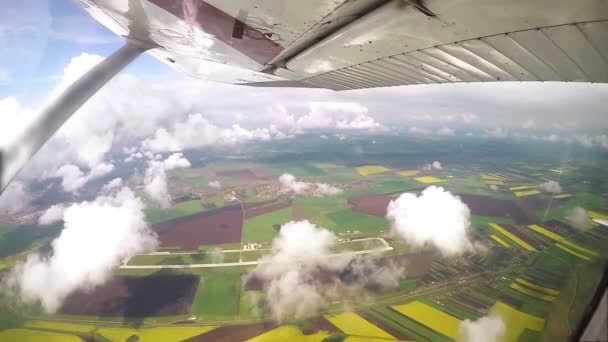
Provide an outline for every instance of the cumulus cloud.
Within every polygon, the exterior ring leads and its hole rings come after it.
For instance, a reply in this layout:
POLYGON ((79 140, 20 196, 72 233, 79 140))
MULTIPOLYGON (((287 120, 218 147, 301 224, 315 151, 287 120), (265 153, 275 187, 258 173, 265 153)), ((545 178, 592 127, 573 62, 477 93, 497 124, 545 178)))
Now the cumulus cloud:
POLYGON ((89 289, 104 282, 111 274, 113 269, 118 266, 123 258, 136 254, 153 250, 157 244, 156 236, 148 227, 143 210, 143 204, 128 188, 124 188, 113 196, 101 196, 91 202, 84 202, 72 205, 66 209, 63 215, 65 226, 59 237, 52 242, 52 253, 49 257, 36 254, 29 255, 25 261, 15 266, 5 279, 3 288, 15 294, 22 300, 29 303, 40 302, 47 312, 56 312, 69 294, 78 289, 89 289))
POLYGON ((391 223, 393 232, 409 243, 420 246, 430 243, 436 247, 445 255, 457 255, 473 250, 473 244, 469 238, 468 234, 470 226, 470 210, 466 204, 461 201, 459 197, 455 196, 441 187, 429 186, 418 196, 412 193, 405 193, 388 204, 386 216, 391 223))
MULTIPOLYGON (((297 117, 293 115, 286 115, 281 124, 292 132, 299 133, 308 130, 332 129, 345 130, 380 131, 387 130, 384 126, 377 122, 373 117, 369 116, 369 112, 367 107, 355 102, 309 102, 309 113, 297 117)), ((282 110, 285 114, 287 110, 282 110)))
POLYGON ((506 324, 500 315, 491 315, 482 317, 474 321, 467 319, 462 322, 459 327, 459 341, 466 342, 498 342, 503 340, 506 330, 506 324))
POLYGON ((155 131, 154 136, 143 141, 142 146, 143 149, 155 152, 178 151, 188 149, 217 145, 230 145, 252 141, 267 141, 273 139, 280 139, 288 136, 279 130, 274 125, 268 128, 260 128, 248 130, 236 124, 229 128, 221 128, 211 123, 199 113, 189 115, 184 121, 176 122, 171 129, 159 128, 155 131))
POLYGON ((495 129, 489 130, 486 129, 482 135, 483 138, 487 138, 500 139, 506 138, 509 136, 509 132, 506 130, 500 127, 496 127, 495 129))
POLYGON ((543 190, 550 193, 561 193, 562 191, 561 185, 556 181, 551 180, 540 184, 539 187, 543 190))
POLYGON ((282 186, 282 191, 287 192, 291 192, 297 195, 301 195, 301 194, 318 197, 337 195, 343 193, 343 190, 334 186, 324 183, 317 183, 309 182, 297 181, 295 176, 286 172, 279 177, 279 181, 282 186))
POLYGON ((144 191, 163 208, 168 208, 170 205, 170 199, 167 182, 167 171, 179 168, 187 168, 191 166, 190 162, 185 158, 184 158, 182 153, 174 153, 164 160, 165 161, 152 160, 148 162, 148 167, 145 172, 144 179, 144 191))
POLYGON ((411 134, 424 135, 428 135, 432 134, 432 131, 428 129, 425 128, 415 127, 416 126, 408 128, 408 132, 411 134))
POLYGON ((455 131, 449 127, 443 126, 443 127, 438 130, 437 130, 436 134, 440 136, 453 136, 455 135, 455 131))
POLYGON ((222 185, 220 181, 210 181, 209 183, 208 181, 208 186, 215 189, 219 189, 222 188, 222 185))
POLYGON ((75 192, 85 185, 91 180, 105 176, 114 170, 114 164, 102 163, 90 170, 88 174, 83 173, 77 165, 69 164, 64 165, 59 168, 56 173, 56 176, 62 178, 62 186, 65 192, 75 192))
POLYGON ((572 225, 574 227, 580 230, 586 230, 591 227, 591 223, 588 217, 587 211, 583 207, 578 206, 569 210, 566 214, 566 218, 572 225))
POLYGON ((442 164, 438 161, 433 161, 432 163, 428 163, 423 166, 422 169, 422 170, 429 171, 434 169, 437 170, 441 170, 443 169, 442 164))
POLYGON ((262 281, 267 300, 273 317, 280 322, 293 318, 299 319, 311 317, 319 313, 320 309, 334 301, 356 297, 360 299, 367 294, 367 287, 381 290, 392 289, 399 286, 399 279, 406 275, 403 265, 391 264, 380 265, 373 260, 360 258, 351 253, 332 255, 331 248, 336 244, 336 235, 305 220, 287 223, 282 226, 278 236, 274 239, 271 253, 263 258, 249 276, 262 281))
POLYGON ((113 179, 109 182, 104 185, 102 189, 102 191, 107 192, 120 188, 123 186, 123 179, 118 177, 113 179))
POLYGON ((39 217, 38 222, 39 225, 47 225, 59 222, 63 219, 63 215, 66 208, 63 204, 57 204, 50 207, 39 217))
POLYGON ((535 127, 536 125, 535 121, 531 119, 529 119, 522 124, 522 128, 525 129, 530 129, 535 127))
POLYGON ((20 181, 13 181, 0 195, 0 210, 11 212, 20 212, 29 208, 32 198, 28 193, 28 190, 26 184, 20 181))
POLYGON ((462 113, 458 114, 451 114, 433 115, 429 114, 419 115, 409 115, 405 116, 405 119, 416 121, 432 122, 445 123, 456 123, 460 122, 466 124, 472 123, 478 119, 477 115, 473 113, 462 113))

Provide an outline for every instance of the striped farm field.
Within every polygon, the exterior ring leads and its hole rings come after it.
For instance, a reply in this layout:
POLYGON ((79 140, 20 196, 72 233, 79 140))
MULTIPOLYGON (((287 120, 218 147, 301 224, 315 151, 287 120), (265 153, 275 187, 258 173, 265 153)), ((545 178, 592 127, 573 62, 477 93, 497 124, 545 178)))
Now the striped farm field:
POLYGON ((357 314, 353 312, 342 312, 344 313, 325 315, 324 317, 335 326, 347 335, 354 335, 390 339, 394 339, 396 338, 374 325, 357 314))
POLYGON ((499 180, 484 180, 484 183, 490 185, 504 185, 504 182, 499 180))
POLYGON ((318 332, 311 334, 304 335, 301 330, 294 326, 282 326, 250 339, 249 338, 248 342, 263 342, 286 341, 311 342, 319 342, 323 340, 329 336, 329 333, 323 332, 318 332))
POLYGON ((575 243, 563 237, 540 226, 536 225, 529 225, 528 227, 536 232, 545 236, 561 244, 562 247, 565 247, 577 253, 584 254, 588 254, 592 256, 598 256, 599 254, 592 250, 575 243))
POLYGON ((65 332, 84 333, 90 333, 94 331, 97 327, 93 325, 80 324, 68 323, 52 321, 45 321, 37 320, 35 321, 29 321, 24 324, 26 328, 34 328, 39 329, 61 331, 65 332))
POLYGON ((453 339, 457 338, 460 324, 460 320, 429 305, 419 301, 415 301, 405 304, 392 306, 393 309, 406 316, 440 333, 453 339))
POLYGON ((495 223, 489 223, 489 226, 501 233, 523 248, 529 251, 537 252, 538 250, 529 244, 513 234, 499 225, 495 223))
POLYGON ((498 236, 494 234, 490 235, 490 237, 495 241, 501 245, 507 248, 508 248, 512 247, 501 238, 498 236))
POLYGON ((533 290, 525 287, 517 283, 511 283, 509 287, 517 291, 527 295, 531 297, 543 300, 543 301, 552 302, 556 299, 556 297, 539 292, 533 290))
POLYGON ((424 184, 430 184, 435 183, 442 182, 445 180, 434 177, 428 176, 422 176, 424 177, 419 177, 413 178, 417 181, 424 184))
POLYGON ((139 341, 160 342, 175 342, 184 340, 207 332, 216 328, 214 326, 202 327, 174 326, 176 327, 159 327, 138 329, 126 328, 110 328, 104 327, 96 330, 96 334, 100 335, 112 341, 125 341, 134 335, 138 336, 139 341))
POLYGON ((383 342, 396 341, 393 339, 389 339, 372 337, 352 336, 348 336, 342 341, 347 342, 383 342))
POLYGON ((507 180, 507 178, 499 175, 489 173, 487 174, 482 174, 481 177, 482 180, 501 181, 507 180))
POLYGON ((555 296, 559 295, 560 291, 542 286, 536 284, 526 280, 522 278, 516 278, 515 281, 526 286, 535 290, 543 292, 547 294, 555 296))
POLYGON ((580 259, 585 260, 590 260, 590 257, 587 256, 577 252, 559 243, 558 243, 554 245, 559 248, 580 259))
POLYGON ((77 336, 66 334, 47 332, 37 330, 21 329, 10 329, 8 330, 0 331, 0 341, 30 342, 84 342, 81 338, 77 336))
POLYGON ((401 171, 397 171, 397 175, 398 174, 402 176, 411 177, 416 175, 421 172, 418 170, 403 170, 401 171))
POLYGON ((595 211, 590 210, 588 211, 587 212, 588 216, 592 219, 608 220, 608 215, 595 211))
POLYGON ((524 191, 518 191, 514 192, 514 195, 518 197, 523 197, 535 195, 540 194, 540 191, 536 190, 528 190, 524 191))
POLYGON ((572 196, 571 194, 560 194, 552 196, 554 199, 561 199, 568 198, 572 196))
POLYGON ((527 186, 522 186, 510 187, 509 189, 512 191, 516 191, 532 189, 538 187, 533 185, 529 185, 527 186))
POLYGON ((356 168, 357 172, 362 175, 365 176, 381 173, 393 171, 392 170, 383 166, 377 165, 364 165, 366 166, 361 166, 356 168))
POLYGON ((535 331, 539 331, 543 330, 545 322, 543 318, 537 317, 520 311, 504 303, 499 301, 491 309, 490 314, 500 315, 505 322, 506 327, 505 342, 516 342, 525 329, 529 329, 535 331))

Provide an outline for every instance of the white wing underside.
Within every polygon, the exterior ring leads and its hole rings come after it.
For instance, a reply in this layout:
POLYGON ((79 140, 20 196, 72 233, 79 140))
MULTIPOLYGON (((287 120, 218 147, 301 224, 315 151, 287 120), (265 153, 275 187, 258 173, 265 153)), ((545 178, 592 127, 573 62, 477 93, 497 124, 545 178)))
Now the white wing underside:
POLYGON ((425 0, 341 0, 337 1, 317 0, 304 1, 250 0, 229 1, 213 0, 80 0, 87 11, 103 24, 118 34, 152 42, 157 45, 150 53, 181 72, 196 78, 256 86, 299 87, 316 87, 337 90, 438 83, 518 81, 608 82, 608 0, 425 0))

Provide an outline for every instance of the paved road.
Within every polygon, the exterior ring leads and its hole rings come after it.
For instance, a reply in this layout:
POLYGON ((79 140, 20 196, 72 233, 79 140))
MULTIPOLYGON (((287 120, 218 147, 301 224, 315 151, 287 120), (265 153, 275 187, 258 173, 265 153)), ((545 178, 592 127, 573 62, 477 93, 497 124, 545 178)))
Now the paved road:
MULTIPOLYGON (((128 265, 130 258, 123 260, 122 265, 118 268, 123 269, 179 269, 202 268, 227 267, 242 266, 248 266, 257 265, 259 261, 253 261, 243 262, 243 261, 228 263, 213 263, 199 264, 177 265, 128 265)), ((334 255, 350 254, 359 255, 391 250, 393 249, 388 243, 387 241, 382 238, 367 238, 351 240, 352 241, 380 240, 384 246, 383 248, 340 253, 334 255)), ((197 254, 198 252, 154 252, 153 253, 143 254, 137 254, 140 255, 168 255, 191 254, 197 254)), ((227 250, 222 252, 228 252, 227 250)))

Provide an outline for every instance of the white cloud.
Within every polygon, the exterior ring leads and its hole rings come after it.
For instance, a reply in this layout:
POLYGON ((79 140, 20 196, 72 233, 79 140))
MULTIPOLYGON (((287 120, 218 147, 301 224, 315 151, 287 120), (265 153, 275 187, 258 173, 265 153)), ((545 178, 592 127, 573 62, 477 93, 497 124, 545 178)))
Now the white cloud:
POLYGON ((336 195, 341 194, 343 190, 334 186, 324 183, 318 183, 297 181, 295 176, 287 173, 283 174, 279 177, 279 181, 282 186, 282 191, 287 192, 291 192, 297 195, 301 194, 318 197, 336 195))
POLYGON ((222 188, 222 185, 220 181, 210 181, 209 183, 208 181, 208 186, 212 188, 218 189, 222 188))
POLYGON ((64 212, 66 208, 64 204, 57 204, 50 207, 39 217, 38 222, 39 225, 47 225, 59 222, 63 219, 64 212))
POLYGON ((191 166, 190 162, 185 158, 184 158, 182 153, 174 153, 165 160, 163 161, 152 160, 148 162, 148 167, 145 172, 144 179, 144 191, 155 201, 162 207, 166 208, 170 206, 170 198, 168 190, 166 171, 172 170, 178 168, 187 168, 191 166))
POLYGON ((571 223, 574 228, 581 230, 586 230, 591 227, 591 223, 588 217, 587 211, 583 207, 578 206, 569 210, 566 214, 566 219, 571 223))
POLYGON ((102 191, 108 192, 122 187, 123 186, 123 182, 122 178, 114 178, 103 186, 102 191))
POLYGON ((321 309, 333 301, 351 298, 363 299, 367 295, 366 286, 384 289, 392 289, 398 287, 400 278, 404 276, 405 270, 402 266, 394 264, 384 265, 377 264, 371 259, 358 258, 352 253, 331 256, 331 248, 336 244, 336 235, 305 220, 287 223, 282 226, 278 236, 273 240, 272 251, 268 256, 263 257, 250 275, 263 281, 267 299, 273 318, 280 322, 292 318, 299 319, 311 317, 318 314, 321 309), (320 277, 320 271, 326 276, 320 277), (348 275, 341 277, 337 274, 348 275))
POLYGON ((408 115, 404 118, 414 121, 432 122, 443 123, 461 123, 468 124, 472 123, 478 119, 477 115, 473 113, 463 113, 459 114, 437 115, 426 114, 422 115, 408 115))
MULTIPOLYGON (((309 111, 307 114, 297 117, 293 115, 287 115, 280 123, 280 125, 287 128, 292 132, 300 133, 309 130, 330 129, 347 130, 378 131, 384 131, 386 128, 369 115, 367 107, 355 102, 309 102, 309 111)), ((282 110, 284 114, 287 114, 286 110, 282 110)))
POLYGON ((102 196, 91 202, 84 202, 72 205, 66 209, 63 216, 65 227, 58 238, 52 242, 52 256, 43 256, 36 254, 29 255, 24 263, 17 264, 6 278, 4 286, 14 292, 22 300, 29 303, 40 302, 47 312, 55 312, 69 294, 78 289, 89 289, 104 282, 111 274, 113 269, 118 266, 123 258, 154 249, 157 243, 155 234, 149 229, 145 219, 142 202, 126 187, 115 195, 107 197, 102 196))
POLYGON ((438 161, 433 161, 433 163, 431 164, 433 168, 439 170, 443 169, 441 163, 438 161))
POLYGON ((551 180, 540 184, 539 187, 543 190, 550 193, 561 193, 562 191, 562 189, 559 183, 551 180))
POLYGON ((536 125, 535 121, 531 119, 529 119, 522 124, 522 128, 525 129, 530 129, 535 127, 536 125))
POLYGON ((60 167, 56 172, 56 176, 62 178, 62 186, 65 192, 75 192, 85 185, 88 181, 105 176, 114 170, 114 164, 102 163, 96 166, 87 174, 83 173, 78 166, 71 164, 67 164, 60 167))
POLYGON ((474 321, 467 319, 461 322, 459 329, 459 341, 466 342, 498 342, 503 341, 506 330, 506 324, 500 315, 491 315, 482 317, 474 321))
POLYGON ((449 127, 443 126, 443 127, 438 130, 437 130, 436 134, 440 136, 453 136, 455 135, 455 131, 449 127))
POLYGON ((3 210, 11 212, 19 212, 24 210, 30 207, 32 196, 28 194, 28 190, 26 185, 20 181, 14 181, 8 185, 4 192, 0 194, 0 210, 3 210))
POLYGON ((428 135, 433 134, 431 133, 433 132, 428 129, 417 127, 410 127, 407 131, 411 134, 428 135))
POLYGON ((142 149, 155 152, 178 151, 187 149, 198 148, 217 145, 230 145, 252 141, 267 141, 273 139, 280 139, 288 136, 273 126, 269 128, 260 128, 248 130, 238 125, 234 125, 230 128, 221 128, 212 124, 200 114, 195 114, 191 114, 183 121, 175 123, 171 129, 162 128, 158 128, 155 132, 152 138, 145 139, 142 143, 142 149))
POLYGON ((459 197, 453 195, 441 187, 429 186, 419 196, 411 193, 405 193, 395 200, 391 201, 387 208, 387 217, 392 225, 393 232, 409 243, 420 246, 430 243, 439 249, 444 255, 456 255, 473 250, 473 244, 470 240, 468 235, 470 224, 470 210, 466 204, 461 201, 459 197))
POLYGON ((498 139, 507 138, 509 135, 508 131, 500 127, 497 127, 492 130, 484 130, 484 132, 482 135, 483 138, 493 138, 498 139))

